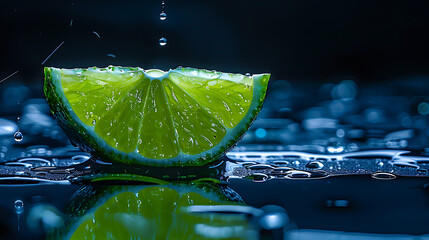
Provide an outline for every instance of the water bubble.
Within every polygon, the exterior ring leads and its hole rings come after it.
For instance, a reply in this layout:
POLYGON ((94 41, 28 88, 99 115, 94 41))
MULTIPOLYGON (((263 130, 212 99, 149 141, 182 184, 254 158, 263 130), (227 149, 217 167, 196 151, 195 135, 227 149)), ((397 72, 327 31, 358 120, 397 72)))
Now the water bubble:
POLYGON ((323 163, 322 163, 318 161, 311 161, 313 162, 309 162, 306 166, 307 168, 316 169, 320 169, 324 167, 323 163))
POLYGON ((246 73, 245 75, 246 77, 250 77, 252 75, 250 73, 246 73))
POLYGON ((359 150, 359 146, 355 143, 351 143, 347 145, 347 150, 350 152, 354 152, 359 150))
POLYGON ((329 153, 340 153, 344 151, 344 146, 342 142, 338 139, 336 138, 332 138, 328 140, 328 143, 326 149, 329 153))
POLYGON ((94 119, 92 122, 93 126, 94 125, 96 124, 96 120, 94 119))
POLYGON ((419 114, 424 115, 428 115, 429 113, 429 104, 426 102, 421 102, 418 106, 418 110, 419 114))
POLYGON ((21 214, 24 212, 24 204, 22 200, 17 200, 14 202, 14 206, 16 213, 16 214, 20 215, 21 214))
POLYGON ((162 21, 166 20, 167 16, 167 15, 164 11, 160 13, 160 20, 162 20, 162 21))
POLYGON ((254 170, 258 170, 273 169, 274 167, 270 165, 266 164, 254 164, 256 165, 245 166, 249 169, 254 170))
POLYGON ((269 179, 268 175, 261 173, 254 173, 250 176, 253 182, 264 182, 269 179))
POLYGON ((392 180, 396 178, 396 175, 389 173, 377 172, 379 173, 375 173, 371 175, 372 178, 380 180, 392 180))
POLYGON ((163 37, 159 39, 159 45, 161 46, 165 46, 167 43, 167 39, 164 37, 163 37))
POLYGON ((261 138, 262 139, 266 137, 267 136, 267 132, 266 130, 262 128, 258 128, 257 130, 256 128, 255 134, 257 138, 261 138))
POLYGON ((14 137, 15 141, 18 142, 22 141, 23 139, 23 134, 18 130, 19 131, 15 132, 14 137))
POLYGON ((287 173, 286 177, 291 178, 309 178, 311 177, 311 173, 303 171, 297 170, 292 170, 287 173))
POLYGON ((286 227, 290 220, 284 208, 274 205, 267 205, 260 209, 264 211, 264 214, 259 218, 258 222, 261 227, 268 230, 282 229, 286 227))

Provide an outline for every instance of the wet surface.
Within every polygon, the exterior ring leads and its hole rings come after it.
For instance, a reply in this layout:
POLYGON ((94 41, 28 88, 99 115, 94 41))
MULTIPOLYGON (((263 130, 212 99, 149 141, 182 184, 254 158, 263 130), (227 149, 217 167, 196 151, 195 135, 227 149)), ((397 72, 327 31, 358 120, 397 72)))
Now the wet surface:
MULTIPOLYGON (((93 158, 72 145, 51 117, 44 99, 23 97, 20 104, 4 101, 0 104, 16 107, 7 111, 3 110, 0 120, 0 192, 4 193, 0 205, 5 217, 1 219, 0 235, 9 238, 44 238, 48 229, 61 228, 71 220, 65 211, 77 192, 90 191, 96 186, 164 184, 168 182, 194 182, 227 185, 231 191, 222 193, 229 198, 242 201, 251 209, 261 209, 266 205, 277 205, 286 210, 288 218, 289 237, 298 239, 301 235, 313 239, 315 232, 296 235, 298 230, 307 229, 380 234, 428 234, 425 218, 429 210, 428 188, 429 148, 426 148, 429 138, 427 99, 414 96, 406 91, 398 97, 395 91, 405 87, 399 83, 392 85, 388 93, 376 92, 377 86, 359 89, 354 81, 346 81, 307 89, 285 81, 272 85, 263 111, 240 143, 221 160, 203 167, 159 168, 106 163, 101 159, 93 158), (304 98, 304 93, 314 90, 315 99, 304 98), (34 219, 45 227, 39 228, 27 219, 34 219), (47 220, 41 216, 54 216, 47 220), (22 137, 16 136, 18 129, 22 137)), ((325 236, 336 233, 329 232, 317 233, 325 236)), ((261 230, 261 234, 275 234, 265 230, 261 230)), ((26 86, 14 86, 22 90, 26 86)))

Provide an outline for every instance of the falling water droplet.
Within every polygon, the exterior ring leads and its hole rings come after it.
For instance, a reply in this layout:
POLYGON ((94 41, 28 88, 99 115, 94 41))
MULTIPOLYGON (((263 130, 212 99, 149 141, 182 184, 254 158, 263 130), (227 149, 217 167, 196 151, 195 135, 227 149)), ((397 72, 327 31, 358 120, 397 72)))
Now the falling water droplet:
POLYGON ((160 20, 162 21, 166 20, 167 16, 167 15, 163 10, 160 14, 160 20))
POLYGON ((18 218, 17 223, 18 223, 17 226, 18 232, 20 229, 20 217, 24 211, 24 204, 22 200, 16 200, 14 203, 15 212, 16 212, 18 218))
POLYGON ((161 46, 165 46, 167 43, 167 39, 164 37, 163 37, 159 39, 159 45, 161 46))
POLYGON ((22 141, 23 139, 23 134, 18 130, 19 131, 15 132, 14 137, 15 141, 18 142, 22 141))
POLYGON ((326 149, 329 153, 340 153, 344 151, 344 146, 342 142, 338 139, 336 138, 332 138, 328 140, 328 143, 326 149))
POLYGON ((14 202, 14 206, 16 214, 20 215, 21 214, 24 212, 24 204, 22 200, 17 200, 14 202))
POLYGON ((313 162, 309 162, 306 166, 307 168, 316 169, 320 169, 324 167, 323 163, 322 163, 318 161, 311 161, 313 162))

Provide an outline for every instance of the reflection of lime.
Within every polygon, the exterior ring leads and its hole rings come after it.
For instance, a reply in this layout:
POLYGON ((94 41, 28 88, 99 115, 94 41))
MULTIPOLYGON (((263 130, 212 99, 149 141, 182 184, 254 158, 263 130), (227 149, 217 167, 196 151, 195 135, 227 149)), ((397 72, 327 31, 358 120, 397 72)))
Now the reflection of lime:
POLYGON ((45 82, 44 91, 54 115, 71 139, 82 148, 105 160, 161 166, 182 165, 202 165, 216 159, 235 144, 245 132, 260 110, 265 96, 269 74, 264 74, 249 76, 188 68, 179 68, 165 72, 158 70, 143 70, 139 68, 107 67, 109 68, 69 69, 45 68, 45 82))
POLYGON ((202 214, 191 214, 186 211, 186 207, 193 205, 210 205, 237 204, 237 203, 219 198, 216 194, 205 192, 204 190, 186 186, 176 187, 178 186, 156 186, 140 189, 138 192, 128 191, 120 193, 106 200, 93 211, 83 216, 77 227, 72 228, 71 239, 81 240, 82 239, 243 239, 248 229, 247 221, 244 216, 240 215, 202 214))

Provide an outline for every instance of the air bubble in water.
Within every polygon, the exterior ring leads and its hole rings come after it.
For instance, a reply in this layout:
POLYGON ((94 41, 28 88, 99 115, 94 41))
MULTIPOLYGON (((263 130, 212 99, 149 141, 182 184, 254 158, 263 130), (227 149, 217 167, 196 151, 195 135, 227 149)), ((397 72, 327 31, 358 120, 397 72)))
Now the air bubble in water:
POLYGON ((18 130, 19 131, 15 132, 14 137, 15 141, 18 142, 22 141, 23 139, 23 134, 18 130))
POLYGON ((20 215, 21 214, 24 212, 24 204, 22 200, 17 200, 14 202, 14 206, 16 214, 20 215))
POLYGON ((94 119, 92 122, 93 126, 94 125, 96 124, 96 120, 94 119))
POLYGON ((309 162, 306 166, 307 168, 316 169, 320 169, 324 167, 323 163, 322 163, 318 161, 311 161, 313 162, 309 162))
POLYGON ((161 46, 165 46, 167 43, 167 39, 164 37, 163 37, 159 39, 159 45, 161 46))
POLYGON ((160 20, 163 20, 161 21, 166 20, 167 16, 167 15, 164 11, 160 13, 160 20))
POLYGON ((329 153, 342 153, 344 150, 344 146, 342 142, 338 139, 336 138, 332 138, 328 140, 328 143, 326 149, 329 153))

